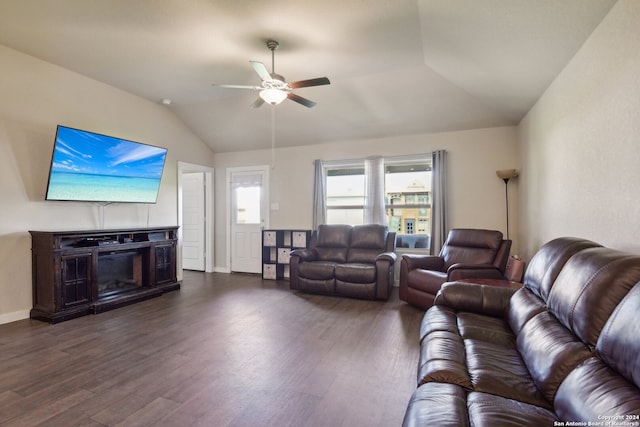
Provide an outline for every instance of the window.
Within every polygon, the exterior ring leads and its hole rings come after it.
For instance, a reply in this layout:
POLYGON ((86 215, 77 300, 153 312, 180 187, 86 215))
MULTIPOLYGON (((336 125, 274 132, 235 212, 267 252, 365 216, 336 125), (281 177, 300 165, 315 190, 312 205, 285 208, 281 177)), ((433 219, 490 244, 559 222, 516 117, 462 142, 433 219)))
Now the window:
MULTIPOLYGON (((387 223, 389 230, 398 233, 398 246, 410 248, 428 248, 429 237, 431 230, 431 156, 413 156, 398 158, 393 157, 384 159, 384 197, 387 223)), ((355 225, 364 223, 365 199, 365 175, 364 160, 352 163, 326 167, 326 223, 331 224, 346 224, 355 225)))
POLYGON ((326 220, 328 224, 344 224, 355 225, 362 224, 364 220, 365 186, 364 167, 353 166, 330 169, 326 170, 326 220))
POLYGON ((260 224, 261 222, 260 204, 261 196, 261 187, 239 187, 235 189, 236 212, 235 219, 237 224, 260 224))
POLYGON ((385 192, 388 197, 386 208, 389 231, 395 231, 398 237, 397 246, 407 248, 428 248, 431 230, 431 159, 424 155, 423 159, 415 158, 408 159, 404 158, 391 158, 385 159, 385 192))

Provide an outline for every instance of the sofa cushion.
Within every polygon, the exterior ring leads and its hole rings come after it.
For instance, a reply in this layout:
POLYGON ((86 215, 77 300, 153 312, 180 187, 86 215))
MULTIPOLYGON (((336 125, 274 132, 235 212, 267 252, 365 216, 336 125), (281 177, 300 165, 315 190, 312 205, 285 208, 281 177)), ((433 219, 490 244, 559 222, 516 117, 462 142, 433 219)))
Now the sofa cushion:
POLYGON ((466 362, 474 390, 497 395, 546 408, 551 409, 551 403, 547 401, 537 388, 530 375, 526 365, 523 361, 518 350, 504 345, 480 340, 470 340, 464 340, 464 346, 466 353, 466 362))
POLYGON ((327 261, 337 263, 341 263, 346 262, 346 256, 347 250, 346 248, 332 247, 317 247, 316 250, 317 255, 317 259, 321 261, 327 261))
POLYGON ((468 395, 467 399, 469 414, 469 419, 473 421, 473 427, 492 427, 496 426, 505 427, 509 426, 516 427, 530 427, 553 426, 558 419, 554 413, 550 410, 516 400, 490 394, 477 392, 473 392, 468 395))
POLYGON ((516 338, 507 323, 501 318, 473 313, 464 312, 460 312, 457 317, 459 332, 463 339, 467 339, 480 340, 495 343, 502 346, 516 349, 516 338))
POLYGON ((402 425, 404 427, 422 427, 427 426, 450 427, 458 427, 469 426, 468 412, 466 398, 466 392, 460 387, 451 384, 435 383, 428 383, 419 387, 413 394, 409 403, 402 425))
POLYGON ((430 382, 439 382, 453 384, 464 388, 468 390, 472 390, 472 383, 465 365, 464 343, 459 334, 446 331, 435 331, 424 336, 420 351, 420 356, 418 368, 418 385, 430 382))
POLYGON ((304 278, 309 278, 319 280, 324 280, 333 279, 335 275, 335 269, 336 265, 334 262, 318 261, 312 262, 306 262, 299 264, 298 269, 298 273, 299 277, 304 278))
POLYGON ((346 262, 350 238, 351 226, 347 225, 319 225, 317 232, 317 237, 315 249, 318 255, 318 260, 325 261, 331 261, 341 263, 346 262))
MULTIPOLYGON (((640 303, 640 283, 637 283, 628 293, 614 311, 605 325, 601 333, 596 346, 597 353, 601 359, 613 368, 628 381, 640 388, 640 331, 638 319, 640 303)), ((640 394, 635 398, 640 400, 640 394)), ((635 413, 640 414, 640 410, 635 413)))
POLYGON ((382 225, 374 224, 369 224, 365 225, 359 225, 353 226, 351 233, 350 244, 350 248, 375 248, 383 251, 386 245, 387 227, 382 225))
POLYGON ((592 355, 588 347, 569 330, 565 327, 549 312, 542 312, 531 319, 522 329, 517 338, 518 349, 536 385, 549 402, 553 401, 559 385, 574 368, 592 355))
POLYGON ((350 234, 352 227, 348 225, 331 225, 323 224, 318 226, 316 246, 325 247, 349 247, 350 234))
POLYGON ((335 290, 337 295, 363 299, 376 299, 376 286, 375 282, 369 283, 356 283, 348 282, 336 279, 335 290))
POLYGON ((379 249, 365 249, 349 248, 347 255, 347 263, 364 263, 371 264, 375 263, 377 256, 381 253, 379 249))
POLYGON ((300 277, 299 279, 301 287, 306 291, 311 293, 326 294, 335 294, 335 279, 319 280, 300 277))
POLYGON ((640 257, 623 253, 609 248, 597 247, 583 250, 569 259, 558 276, 556 281, 549 292, 547 303, 548 309, 561 323, 584 341, 588 346, 594 346, 605 323, 615 308, 632 287, 640 280, 640 257))
POLYGON ((523 285, 545 302, 550 290, 558 275, 568 260, 575 254, 585 249, 593 247, 599 247, 600 245, 594 242, 584 239, 564 237, 552 240, 544 245, 540 249, 531 260, 526 270, 523 281, 523 285))
POLYGON ((360 225, 352 227, 349 248, 347 255, 347 263, 374 263, 378 254, 385 251, 387 232, 387 228, 381 225, 372 224, 368 225, 360 225))
POLYGON ((509 302, 507 317, 508 322, 515 335, 519 334, 523 326, 534 316, 546 310, 546 306, 542 300, 527 288, 522 288, 514 293, 509 302))
POLYGON ((457 323, 457 314, 453 309, 443 306, 434 306, 426 312, 421 323, 420 336, 420 344, 428 334, 434 331, 447 331, 453 333, 459 334, 457 323))
POLYGON ((350 263, 346 264, 335 264, 335 277, 337 280, 354 283, 373 283, 376 279, 376 270, 375 265, 371 264, 350 263))
MULTIPOLYGON (((554 406, 556 412, 561 419, 579 421, 602 421, 613 418, 603 418, 615 416, 636 415, 640 414, 640 395, 637 387, 622 377, 596 357, 591 357, 570 373, 560 386, 555 397, 554 406)), ((614 421, 623 422, 627 420, 613 419, 614 421)), ((620 423, 608 425, 624 425, 620 423)))

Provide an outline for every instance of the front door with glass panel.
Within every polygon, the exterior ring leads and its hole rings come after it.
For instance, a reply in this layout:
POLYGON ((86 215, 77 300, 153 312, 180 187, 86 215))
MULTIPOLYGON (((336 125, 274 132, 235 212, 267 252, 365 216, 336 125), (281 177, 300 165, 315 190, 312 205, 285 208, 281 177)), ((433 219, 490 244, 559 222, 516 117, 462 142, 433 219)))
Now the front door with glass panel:
POLYGON ((261 273, 262 267, 261 232, 266 225, 268 197, 266 189, 268 185, 268 168, 257 168, 253 170, 231 171, 230 193, 231 197, 231 272, 261 273))

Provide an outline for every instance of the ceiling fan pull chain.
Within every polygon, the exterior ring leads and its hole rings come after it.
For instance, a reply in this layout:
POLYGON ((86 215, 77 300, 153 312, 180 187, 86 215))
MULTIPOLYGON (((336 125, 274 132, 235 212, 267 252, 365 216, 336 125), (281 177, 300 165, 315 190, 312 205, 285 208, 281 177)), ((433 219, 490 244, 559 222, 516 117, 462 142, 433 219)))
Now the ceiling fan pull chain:
POLYGON ((274 170, 275 168, 275 113, 276 115, 275 110, 276 110, 275 105, 271 105, 271 139, 271 169, 274 170))

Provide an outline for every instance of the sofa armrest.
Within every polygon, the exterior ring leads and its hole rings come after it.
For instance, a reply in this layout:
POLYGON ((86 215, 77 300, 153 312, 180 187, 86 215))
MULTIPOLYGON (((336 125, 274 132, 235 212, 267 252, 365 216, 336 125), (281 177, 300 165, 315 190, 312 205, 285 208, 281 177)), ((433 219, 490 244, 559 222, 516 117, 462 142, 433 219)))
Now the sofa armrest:
POLYGON ((304 249, 295 249, 290 252, 290 258, 289 262, 290 268, 290 279, 289 283, 292 290, 300 290, 301 288, 299 277, 299 264, 316 260, 317 258, 317 253, 315 249, 304 249))
POLYGON ((384 261, 389 261, 392 265, 396 262, 397 258, 397 255, 393 252, 386 252, 379 254, 376 258, 376 262, 379 261, 386 260, 384 261))
POLYGON ((471 278, 486 279, 505 279, 502 273, 497 266, 486 264, 466 264, 458 263, 450 266, 447 272, 447 281, 454 281, 471 278))
POLYGON ((306 262, 313 261, 317 259, 317 252, 313 249, 296 249, 290 252, 290 257, 294 257, 299 258, 298 261, 302 261, 306 262))
POLYGON ((376 277, 376 294, 375 298, 378 300, 388 300, 394 280, 394 265, 397 258, 396 254, 392 252, 383 252, 385 253, 378 254, 375 259, 376 277))
POLYGON ((504 317, 507 311, 511 297, 515 293, 517 289, 507 288, 495 286, 458 282, 448 282, 443 284, 436 297, 434 304, 439 305, 446 306, 458 311, 463 311, 470 312, 498 317, 504 317))
POLYGON ((419 268, 420 269, 432 270, 437 271, 443 271, 444 267, 444 261, 441 257, 437 256, 427 255, 407 254, 403 254, 402 257, 405 262, 407 266, 408 271, 419 268))

